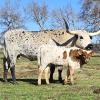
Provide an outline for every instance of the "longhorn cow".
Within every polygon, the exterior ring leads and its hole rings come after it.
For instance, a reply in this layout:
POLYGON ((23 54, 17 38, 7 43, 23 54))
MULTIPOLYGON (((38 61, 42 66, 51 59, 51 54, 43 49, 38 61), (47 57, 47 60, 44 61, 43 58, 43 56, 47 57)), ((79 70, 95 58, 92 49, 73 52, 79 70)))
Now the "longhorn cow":
MULTIPOLYGON (((92 49, 93 47, 93 45, 91 43, 91 36, 97 35, 100 34, 100 30, 96 32, 92 33, 90 33, 84 30, 78 30, 70 31, 67 26, 67 31, 66 29, 58 30, 48 30, 36 32, 35 31, 31 32, 22 29, 18 29, 10 30, 5 33, 4 40, 4 57, 3 61, 4 67, 4 76, 3 74, 4 81, 7 81, 7 76, 8 70, 10 67, 11 73, 11 74, 13 82, 16 82, 15 73, 15 66, 17 57, 19 57, 21 55, 31 60, 33 60, 33 58, 37 56, 38 47, 44 44, 47 44, 48 42, 48 40, 52 39, 56 44, 57 45, 69 47, 75 46, 81 48, 88 49, 92 49)), ((51 72, 50 77, 51 81, 53 79, 53 75, 54 69, 52 71, 50 68, 51 72)), ((60 74, 59 79, 61 79, 61 70, 58 70, 60 74)), ((49 67, 52 68, 54 67, 49 67)))

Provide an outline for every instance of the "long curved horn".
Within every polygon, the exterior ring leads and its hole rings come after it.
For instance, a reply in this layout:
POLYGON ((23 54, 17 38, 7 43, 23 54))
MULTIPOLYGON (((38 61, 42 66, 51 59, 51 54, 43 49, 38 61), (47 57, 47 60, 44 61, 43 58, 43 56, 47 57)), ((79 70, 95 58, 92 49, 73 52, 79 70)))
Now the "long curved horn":
POLYGON ((65 25, 66 31, 68 33, 72 35, 75 35, 73 33, 69 31, 69 27, 67 22, 64 17, 62 17, 65 25))
POLYGON ((78 32, 82 30, 76 30, 74 31, 73 31, 68 32, 72 35, 77 35, 82 32, 78 32))
POLYGON ((67 22, 63 16, 64 23, 67 31, 69 31, 69 27, 67 22))
POLYGON ((63 13, 61 12, 63 12, 61 8, 60 10, 60 13, 65 25, 66 31, 69 32, 69 27, 67 22, 65 18, 63 13))
POLYGON ((88 34, 91 36, 99 35, 100 33, 100 29, 99 31, 91 33, 88 34))
POLYGON ((72 35, 74 35, 78 33, 75 31, 69 31, 69 27, 67 22, 64 17, 62 17, 65 25, 66 31, 68 33, 72 35))

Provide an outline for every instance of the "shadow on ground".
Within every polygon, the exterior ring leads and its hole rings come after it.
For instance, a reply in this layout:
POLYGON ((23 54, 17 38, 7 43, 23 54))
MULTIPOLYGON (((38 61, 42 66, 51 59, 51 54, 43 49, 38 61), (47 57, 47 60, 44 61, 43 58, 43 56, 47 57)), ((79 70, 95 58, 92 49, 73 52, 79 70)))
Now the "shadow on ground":
MULTIPOLYGON (((20 82, 24 82, 30 84, 37 85, 39 84, 37 84, 38 80, 39 79, 16 79, 16 83, 14 84, 19 84, 20 82)), ((12 83, 13 85, 12 79, 8 79, 8 82, 3 82, 5 81, 1 78, 0 77, 0 82, 8 83, 12 83)), ((63 84, 63 82, 61 83, 57 80, 52 80, 54 81, 49 83, 63 84)), ((42 84, 45 85, 46 84, 45 79, 42 79, 42 84)))

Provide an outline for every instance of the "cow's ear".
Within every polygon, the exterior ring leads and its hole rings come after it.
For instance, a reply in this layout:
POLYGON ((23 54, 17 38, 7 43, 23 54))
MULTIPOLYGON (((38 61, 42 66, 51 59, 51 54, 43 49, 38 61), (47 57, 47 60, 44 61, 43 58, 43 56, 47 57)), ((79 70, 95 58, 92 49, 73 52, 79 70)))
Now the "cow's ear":
POLYGON ((76 39, 78 39, 78 35, 76 33, 75 35, 76 39))
POLYGON ((63 53, 63 59, 66 59, 67 57, 67 52, 65 50, 63 53))

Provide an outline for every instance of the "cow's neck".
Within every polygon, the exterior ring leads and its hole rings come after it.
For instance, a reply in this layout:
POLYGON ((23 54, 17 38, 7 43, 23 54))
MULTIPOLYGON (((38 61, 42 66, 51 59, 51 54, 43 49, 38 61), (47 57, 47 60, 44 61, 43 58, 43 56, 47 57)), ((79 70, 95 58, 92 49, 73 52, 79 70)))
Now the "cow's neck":
POLYGON ((56 44, 58 46, 70 46, 71 47, 76 45, 77 38, 74 34, 74 36, 68 39, 68 40, 61 44, 57 42, 55 42, 57 41, 53 39, 53 40, 56 44))

